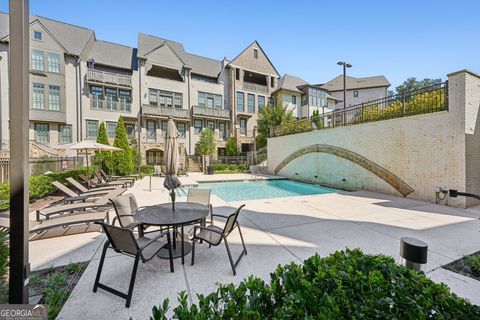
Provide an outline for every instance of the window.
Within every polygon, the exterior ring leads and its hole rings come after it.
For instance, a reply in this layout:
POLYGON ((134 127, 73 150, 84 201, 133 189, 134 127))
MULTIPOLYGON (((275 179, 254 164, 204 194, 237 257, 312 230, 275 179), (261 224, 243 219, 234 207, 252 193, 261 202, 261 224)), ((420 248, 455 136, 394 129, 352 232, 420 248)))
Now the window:
POLYGON ((222 107, 222 97, 221 95, 217 95, 210 93, 202 92, 198 92, 198 106, 200 107, 204 107, 221 109, 222 107))
POLYGON ((107 134, 108 138, 115 138, 116 134, 117 127, 117 123, 115 122, 106 122, 107 130, 107 134))
POLYGON ((240 135, 241 135, 245 136, 246 134, 246 128, 247 120, 243 118, 241 118, 239 122, 240 122, 240 135))
POLYGON ((214 102, 215 108, 220 109, 222 108, 222 96, 220 95, 215 95, 214 98, 214 102))
POLYGON ((353 92, 353 97, 358 98, 358 91, 356 90, 354 91, 353 92))
POLYGON ((161 130, 164 132, 166 132, 168 124, 168 122, 166 121, 162 121, 161 124, 161 130))
POLYGON ((257 99, 258 99, 257 104, 258 102, 258 110, 261 110, 265 105, 265 96, 261 96, 259 95, 257 99))
POLYGON ((48 71, 50 72, 59 73, 60 71, 60 59, 58 54, 54 53, 48 53, 48 71))
POLYGON ((226 129, 225 122, 219 122, 219 139, 222 140, 226 140, 226 129))
POLYGON ((96 139, 98 134, 98 121, 96 120, 86 120, 86 129, 87 139, 96 139))
POLYGON ((211 129, 213 131, 215 131, 215 122, 210 120, 208 120, 207 123, 207 127, 211 129))
POLYGON ((120 109, 122 111, 127 112, 131 112, 131 91, 123 90, 119 90, 120 109))
POLYGON ((36 123, 34 124, 35 138, 36 142, 43 143, 48 143, 49 141, 49 125, 45 123, 36 123))
POLYGON ((58 143, 61 144, 68 144, 72 142, 72 125, 64 124, 59 124, 58 131, 58 143))
POLYGON ((35 109, 45 109, 45 93, 44 86, 43 84, 33 83, 32 100, 32 108, 35 109))
POLYGON ((38 41, 42 40, 42 33, 39 31, 34 31, 34 39, 36 40, 40 40, 38 41))
POLYGON ((90 96, 91 102, 91 107, 97 109, 103 109, 103 88, 98 86, 90 86, 90 90, 91 98, 90 96))
POLYGON ((42 51, 36 50, 32 50, 31 64, 31 68, 35 70, 39 70, 43 71, 44 69, 44 52, 42 51))
POLYGON ((291 97, 291 103, 295 105, 296 105, 297 101, 296 103, 296 97, 297 96, 293 95, 291 97))
POLYGON ((183 94, 179 93, 161 90, 149 89, 149 104, 155 106, 168 107, 183 108, 183 94))
POLYGON ((271 85, 272 89, 275 85, 275 78, 273 77, 270 78, 271 85))
POLYGON ((106 108, 108 110, 116 110, 117 92, 117 90, 115 89, 109 88, 105 88, 105 92, 106 108))
POLYGON ((135 138, 135 124, 129 123, 125 123, 125 130, 126 128, 127 137, 131 139, 134 138, 135 138))
POLYGON ((254 58, 257 59, 258 59, 258 49, 254 49, 254 58))
POLYGON ((240 69, 238 68, 235 69, 235 74, 236 80, 240 80, 240 69))
POLYGON ((151 120, 147 120, 146 122, 147 132, 147 140, 156 140, 156 121, 151 120))
POLYGON ((255 95, 253 94, 248 94, 248 112, 251 113, 255 113, 255 95))
POLYGON ((202 124, 202 120, 196 119, 194 121, 194 133, 198 134, 199 133, 201 132, 203 126, 202 124))
POLYGON ((201 75, 196 74, 192 74, 191 78, 193 79, 191 80, 201 81, 211 83, 217 83, 217 79, 213 77, 209 77, 201 75))
POLYGON ((198 95, 198 103, 199 107, 205 107, 205 100, 206 94, 202 92, 199 92, 198 95))
POLYGON ((322 106, 326 105, 326 93, 322 90, 315 88, 309 88, 308 91, 308 101, 309 105, 318 106, 322 106))
POLYGON ((49 85, 49 91, 48 95, 49 99, 49 109, 53 111, 60 111, 60 87, 58 86, 49 85))
POLYGON ((242 92, 237 92, 237 111, 242 112, 244 112, 244 93, 242 92))
POLYGON ((207 100, 207 108, 212 109, 213 109, 214 103, 214 99, 212 97, 208 97, 207 100))
POLYGON ((186 127, 185 123, 176 123, 176 126, 181 138, 184 138, 185 137, 186 127))

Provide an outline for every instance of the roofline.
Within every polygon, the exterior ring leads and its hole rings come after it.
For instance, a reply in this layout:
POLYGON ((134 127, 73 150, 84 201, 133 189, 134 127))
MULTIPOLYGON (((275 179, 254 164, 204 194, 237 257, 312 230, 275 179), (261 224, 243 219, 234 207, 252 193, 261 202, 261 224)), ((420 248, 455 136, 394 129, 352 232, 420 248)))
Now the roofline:
MULTIPOLYGON (((144 54, 146 55, 142 56, 146 58, 144 59, 148 59, 147 56, 149 54, 155 51, 161 47, 165 45, 170 49, 173 53, 182 63, 184 67, 188 67, 187 63, 181 58, 178 54, 169 44, 167 40, 164 40, 161 44, 155 47, 151 50, 144 54)), ((137 54, 138 56, 138 51, 137 54)))
POLYGON ((137 49, 136 47, 132 47, 127 45, 117 43, 104 40, 101 40, 95 39, 95 42, 103 42, 109 44, 125 47, 131 49, 137 49))
POLYGON ((172 42, 180 44, 183 46, 184 45, 180 42, 168 39, 157 37, 159 36, 150 35, 152 34, 147 34, 142 32, 138 32, 138 35, 142 34, 143 35, 152 37, 157 39, 160 40, 172 42))
POLYGON ((266 53, 260 45, 258 41, 256 40, 253 41, 253 42, 246 47, 236 56, 228 63, 230 64, 233 62, 249 48, 254 44, 256 43, 260 49, 261 49, 268 61, 271 65, 279 78, 281 77, 280 74, 271 61, 266 53))
POLYGON ((54 19, 41 16, 37 15, 32 15, 37 18, 41 18, 52 21, 63 24, 68 25, 79 28, 84 29, 90 31, 94 33, 94 30, 86 27, 81 26, 66 22, 61 21, 54 19))

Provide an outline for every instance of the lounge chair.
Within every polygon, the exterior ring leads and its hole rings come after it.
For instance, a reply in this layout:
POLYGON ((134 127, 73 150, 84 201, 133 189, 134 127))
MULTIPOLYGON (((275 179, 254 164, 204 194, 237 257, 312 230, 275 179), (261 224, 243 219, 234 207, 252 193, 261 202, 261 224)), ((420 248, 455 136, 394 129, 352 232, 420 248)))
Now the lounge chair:
MULTIPOLYGON (((108 210, 91 210, 89 211, 74 212, 63 216, 50 219, 46 220, 36 221, 30 221, 30 225, 29 232, 31 237, 52 229, 56 229, 61 227, 65 229, 72 226, 81 225, 85 224, 88 225, 92 224, 96 222, 100 222, 109 221, 108 210)), ((0 218, 0 229, 9 234, 10 226, 10 217, 3 215, 0 218)))
POLYGON ((104 170, 100 168, 99 171, 104 180, 108 182, 115 181, 119 181, 126 180, 131 182, 132 184, 133 185, 137 179, 137 176, 135 175, 127 175, 123 176, 113 175, 107 175, 105 171, 104 170))
POLYGON ((47 221, 52 215, 62 215, 69 212, 91 209, 102 209, 109 206, 109 199, 123 194, 127 190, 120 187, 116 189, 112 190, 112 191, 93 202, 86 202, 66 204, 56 205, 37 210, 36 213, 36 221, 41 221, 40 216, 44 216, 47 221))
POLYGON ((211 225, 206 227, 200 226, 195 226, 192 242, 192 256, 191 265, 194 265, 195 251, 195 242, 198 240, 207 242, 211 246, 218 246, 223 241, 225 244, 232 270, 234 275, 236 275, 236 267, 240 261, 243 255, 247 255, 247 252, 241 231, 240 226, 237 221, 238 215, 240 211, 245 205, 241 205, 235 212, 227 217, 222 215, 212 214, 212 218, 215 217, 226 219, 225 225, 223 229, 217 226, 211 225), (227 238, 235 228, 238 228, 243 248, 242 252, 235 262, 233 261, 228 243, 227 238))
MULTIPOLYGON (((173 258, 170 235, 169 231, 163 232, 151 239, 142 236, 135 238, 132 230, 103 223, 97 223, 101 225, 108 239, 104 245, 95 280, 93 290, 95 292, 100 288, 120 297, 126 299, 125 307, 130 308, 131 299, 134 287, 138 264, 140 260, 144 263, 154 258, 161 249, 168 246, 170 265, 170 271, 174 272, 173 258), (100 278, 106 254, 107 248, 111 248, 116 252, 135 258, 133 269, 130 280, 128 292, 126 293, 121 292, 100 282, 100 278), (168 240, 160 239, 165 236, 168 240)), ((125 279, 123 274, 119 274, 120 279, 125 279)))
POLYGON ((95 178, 96 176, 98 183, 97 181, 96 186, 104 186, 119 185, 125 187, 133 186, 133 184, 131 180, 112 181, 108 181, 103 178, 100 172, 94 172, 95 178))
POLYGON ((97 180, 90 179, 86 176, 82 174, 79 174, 79 178, 85 182, 89 188, 96 189, 96 188, 109 187, 116 187, 121 186, 125 187, 128 183, 122 183, 124 182, 116 183, 105 183, 99 182, 98 178, 96 176, 95 179, 97 180))
POLYGON ((58 181, 53 181, 52 184, 53 185, 60 191, 65 194, 64 201, 65 203, 72 202, 91 200, 99 197, 106 194, 112 190, 99 190, 88 192, 88 191, 84 193, 77 193, 58 181))
POLYGON ((95 188, 91 188, 89 189, 73 178, 71 177, 66 178, 66 180, 81 193, 91 192, 96 191, 108 190, 112 190, 116 188, 116 186, 100 187, 95 188))

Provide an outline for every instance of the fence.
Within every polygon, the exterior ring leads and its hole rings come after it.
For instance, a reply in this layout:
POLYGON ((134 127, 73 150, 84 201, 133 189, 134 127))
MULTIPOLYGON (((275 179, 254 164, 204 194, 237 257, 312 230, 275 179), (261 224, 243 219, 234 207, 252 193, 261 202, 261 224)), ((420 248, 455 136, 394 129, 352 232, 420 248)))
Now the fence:
POLYGON ((270 136, 273 137, 310 131, 320 129, 359 124, 402 117, 448 110, 448 81, 443 83, 416 90, 405 93, 367 102, 347 108, 335 110, 327 113, 311 116, 311 117, 284 124, 271 129, 270 136))
MULTIPOLYGON (((30 175, 33 176, 42 174, 49 171, 54 172, 59 172, 73 169, 84 166, 84 157, 63 157, 59 158, 53 157, 51 158, 30 158, 29 163, 30 175)), ((10 158, 0 158, 0 182, 2 183, 9 179, 10 167, 10 158)))
POLYGON ((247 156, 214 156, 216 157, 212 157, 211 162, 214 164, 247 164, 247 156))

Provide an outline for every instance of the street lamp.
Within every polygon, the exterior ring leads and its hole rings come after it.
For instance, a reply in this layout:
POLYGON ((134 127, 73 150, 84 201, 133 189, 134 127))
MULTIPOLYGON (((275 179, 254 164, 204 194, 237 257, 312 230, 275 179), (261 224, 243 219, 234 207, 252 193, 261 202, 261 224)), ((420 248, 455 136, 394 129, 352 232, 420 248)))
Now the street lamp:
MULTIPOLYGON (((352 67, 352 65, 344 61, 340 61, 336 64, 339 65, 343 66, 343 93, 344 91, 343 97, 344 95, 343 104, 343 109, 347 108, 346 107, 346 69, 352 67)), ((345 112, 343 112, 343 125, 345 125, 345 112)))

